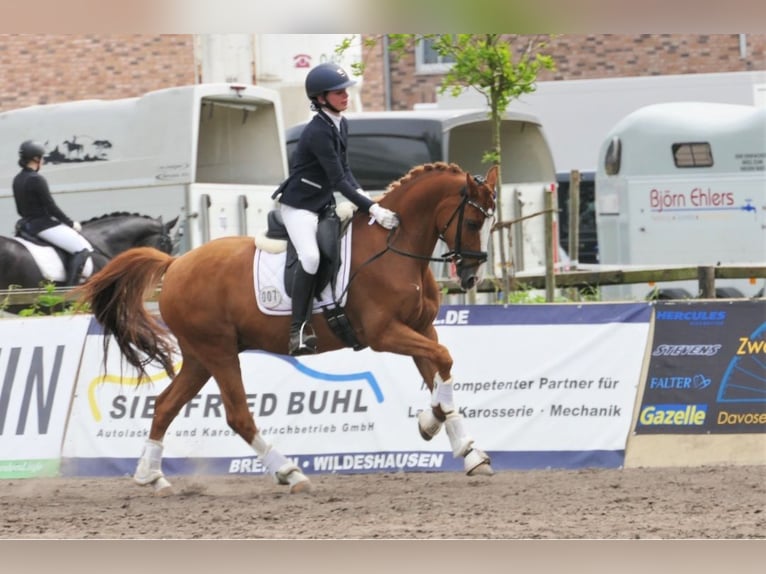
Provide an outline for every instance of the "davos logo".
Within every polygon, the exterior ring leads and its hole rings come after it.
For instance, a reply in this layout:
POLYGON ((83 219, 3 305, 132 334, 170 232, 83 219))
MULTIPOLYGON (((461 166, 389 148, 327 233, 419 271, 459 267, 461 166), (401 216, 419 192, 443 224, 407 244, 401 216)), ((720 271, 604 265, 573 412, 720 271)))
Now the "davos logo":
POLYGON ((711 384, 711 379, 701 374, 697 374, 693 376, 652 377, 649 382, 649 388, 656 390, 702 390, 708 388, 711 384))

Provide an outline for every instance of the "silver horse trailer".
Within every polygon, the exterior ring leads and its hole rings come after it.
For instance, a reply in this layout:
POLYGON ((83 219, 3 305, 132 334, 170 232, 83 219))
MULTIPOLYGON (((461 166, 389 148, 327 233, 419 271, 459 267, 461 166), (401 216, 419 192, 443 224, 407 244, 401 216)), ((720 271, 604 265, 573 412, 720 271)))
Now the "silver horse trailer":
POLYGON ((179 248, 181 252, 220 236, 254 234, 254 230, 265 225, 265 214, 274 204, 270 194, 288 174, 280 100, 277 92, 252 85, 202 84, 153 91, 139 97, 114 100, 89 100, 34 106, 0 113, 0 234, 11 235, 17 218, 10 184, 17 171, 18 145, 29 138, 41 142, 47 150, 42 171, 58 204, 72 219, 83 220, 118 210, 171 219, 179 215, 183 234, 179 248))

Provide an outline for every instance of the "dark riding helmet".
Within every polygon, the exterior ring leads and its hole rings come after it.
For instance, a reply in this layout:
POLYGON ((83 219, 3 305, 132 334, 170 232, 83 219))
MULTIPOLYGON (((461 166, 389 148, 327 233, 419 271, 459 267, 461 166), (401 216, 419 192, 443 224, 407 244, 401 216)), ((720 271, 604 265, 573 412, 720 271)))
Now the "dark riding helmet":
POLYGON ((20 145, 18 153, 19 153, 19 165, 24 166, 30 161, 35 158, 45 156, 45 147, 39 143, 32 140, 26 140, 20 145))
POLYGON ((358 83, 354 80, 350 79, 346 72, 339 66, 333 63, 323 63, 312 69, 308 74, 305 81, 305 87, 306 93, 309 99, 313 99, 326 92, 344 89, 358 83))

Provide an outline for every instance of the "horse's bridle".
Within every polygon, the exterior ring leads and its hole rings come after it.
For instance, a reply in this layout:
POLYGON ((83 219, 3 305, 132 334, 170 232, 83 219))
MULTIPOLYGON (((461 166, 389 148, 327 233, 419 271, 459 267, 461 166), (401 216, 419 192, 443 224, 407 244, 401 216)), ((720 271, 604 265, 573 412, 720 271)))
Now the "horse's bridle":
MULTIPOLYGON (((478 210, 488 219, 494 216, 493 210, 485 208, 469 198, 467 189, 465 185, 461 190, 462 199, 438 235, 441 240, 448 243, 444 234, 457 216, 457 228, 454 248, 438 257, 426 256, 401 250, 392 244, 397 227, 393 228, 389 233, 387 240, 387 249, 402 256, 435 262, 453 262, 458 265, 465 259, 477 260, 477 266, 487 261, 488 255, 486 251, 462 251, 462 229, 466 206, 470 205, 478 210)), ((474 175, 476 183, 482 184, 486 181, 482 176, 474 175)))
MULTIPOLYGON (((387 237, 386 248, 380 251, 362 263, 351 276, 339 299, 343 297, 350 287, 352 282, 360 270, 390 251, 402 256, 422 260, 434 262, 454 262, 458 264, 465 258, 478 260, 477 266, 483 263, 489 258, 487 252, 481 251, 477 252, 471 251, 463 252, 461 248, 462 238, 462 226, 466 205, 474 206, 478 210, 487 218, 492 218, 494 214, 493 210, 485 208, 469 198, 466 186, 461 189, 462 200, 439 233, 439 238, 446 243, 445 233, 453 221, 457 216, 458 226, 454 248, 438 257, 427 256, 402 250, 392 244, 396 232, 399 228, 398 224, 390 230, 387 237)), ((480 185, 486 182, 484 176, 474 175, 474 180, 480 185)))

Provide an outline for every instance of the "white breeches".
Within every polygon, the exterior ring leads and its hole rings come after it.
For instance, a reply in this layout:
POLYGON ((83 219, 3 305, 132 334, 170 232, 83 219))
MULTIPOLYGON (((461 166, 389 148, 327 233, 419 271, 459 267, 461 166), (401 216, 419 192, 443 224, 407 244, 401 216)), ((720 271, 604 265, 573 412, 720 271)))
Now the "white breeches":
MULTIPOLYGON (((60 224, 37 233, 39 237, 71 254, 73 254, 84 250, 93 251, 93 247, 86 238, 72 228, 64 224, 60 224)), ((82 273, 82 277, 89 277, 93 271, 93 262, 90 256, 86 261, 82 273)))
POLYGON ((311 211, 295 208, 281 203, 280 209, 286 229, 296 249, 297 255, 305 272, 311 275, 316 274, 320 261, 320 253, 316 238, 318 227, 318 214, 311 211))

